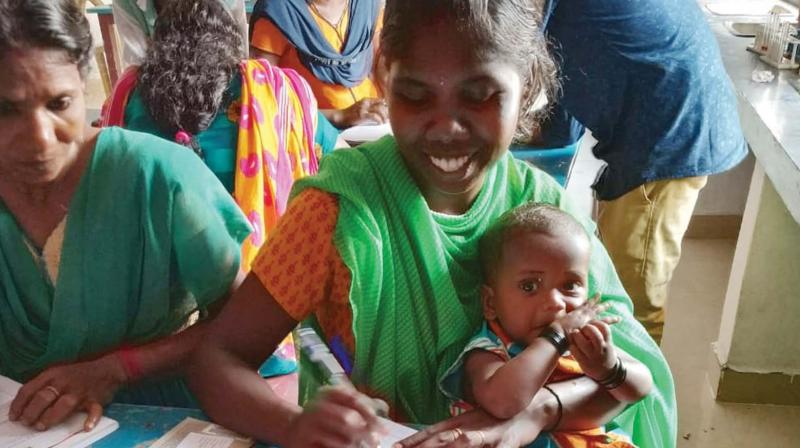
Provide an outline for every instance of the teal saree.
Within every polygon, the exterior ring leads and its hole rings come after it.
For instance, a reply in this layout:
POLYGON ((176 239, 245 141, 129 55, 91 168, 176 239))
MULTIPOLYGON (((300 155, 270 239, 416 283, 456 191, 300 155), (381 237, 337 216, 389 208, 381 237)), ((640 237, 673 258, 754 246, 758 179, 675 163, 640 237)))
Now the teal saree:
MULTIPOLYGON (((179 331, 195 311, 202 312, 227 291, 238 270, 241 241, 251 232, 248 223, 225 189, 195 154, 183 147, 149 135, 109 127, 100 132, 94 152, 70 204, 66 222, 58 279, 51 279, 26 244, 26 236, 0 199, 0 373, 23 383, 54 363, 78 361, 115 348, 123 344, 141 344, 179 331)), ((117 399, 145 404, 184 405, 187 401, 185 385, 167 379, 162 384, 146 384, 140 392, 133 389, 120 393, 117 399)))

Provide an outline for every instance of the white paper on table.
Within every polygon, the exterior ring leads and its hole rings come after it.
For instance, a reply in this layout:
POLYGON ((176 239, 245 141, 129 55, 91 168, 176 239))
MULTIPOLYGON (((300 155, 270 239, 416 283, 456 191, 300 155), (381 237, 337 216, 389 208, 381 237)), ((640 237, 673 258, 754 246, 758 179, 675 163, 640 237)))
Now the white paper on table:
POLYGON ((360 143, 373 141, 377 140, 386 135, 392 134, 392 130, 389 122, 381 124, 367 124, 354 126, 343 130, 340 134, 341 138, 350 143, 360 143))
POLYGON ((207 444, 214 443, 218 440, 228 442, 219 446, 234 448, 247 448, 252 447, 254 443, 252 439, 240 435, 221 426, 203 420, 187 417, 152 444, 149 448, 161 448, 212 447, 217 447, 217 445, 196 445, 191 443, 202 442, 207 444), (201 439, 197 438, 200 435, 201 439))
POLYGON ((230 437, 217 436, 198 433, 190 433, 180 442, 176 448, 228 448, 233 444, 234 439, 230 437))
POLYGON ((391 448, 393 444, 410 436, 417 432, 415 429, 408 427, 387 419, 381 418, 379 419, 387 433, 380 441, 380 448, 391 448))
POLYGON ((118 422, 103 416, 93 430, 85 433, 83 427, 86 417, 86 413, 76 413, 60 424, 45 431, 39 431, 9 420, 8 413, 11 402, 22 385, 6 377, 0 376, 0 448, 78 448, 85 447, 100 439, 118 428, 118 422))
POLYGON ((780 15, 790 17, 796 17, 798 12, 797 7, 781 1, 734 0, 729 1, 711 2, 706 4, 706 7, 712 14, 722 16, 768 16, 772 7, 776 5, 788 11, 780 15))

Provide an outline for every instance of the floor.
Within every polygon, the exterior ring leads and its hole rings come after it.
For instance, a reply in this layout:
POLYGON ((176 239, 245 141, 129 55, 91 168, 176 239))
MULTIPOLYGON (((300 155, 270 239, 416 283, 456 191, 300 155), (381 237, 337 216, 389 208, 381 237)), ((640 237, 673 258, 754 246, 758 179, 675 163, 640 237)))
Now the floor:
MULTIPOLYGON (((675 382, 678 407, 678 448, 718 448, 756 446, 767 443, 769 447, 800 447, 800 407, 753 405, 715 402, 706 374, 711 358, 711 343, 717 339, 723 302, 735 246, 734 239, 685 239, 683 245, 683 254, 672 280, 662 350, 670 365, 675 382)), ((568 193, 589 213, 592 208, 590 186, 601 163, 592 157, 590 149, 594 139, 587 138, 581 146, 567 188, 568 193)))

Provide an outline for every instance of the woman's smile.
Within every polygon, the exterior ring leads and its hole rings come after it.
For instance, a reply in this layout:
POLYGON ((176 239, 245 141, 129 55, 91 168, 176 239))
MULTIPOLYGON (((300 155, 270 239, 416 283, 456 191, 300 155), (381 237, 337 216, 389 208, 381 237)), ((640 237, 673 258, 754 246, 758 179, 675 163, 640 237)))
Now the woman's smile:
MULTIPOLYGON (((446 173, 453 173, 463 169, 471 160, 471 156, 467 155, 455 157, 436 157, 428 154, 428 156, 431 162, 437 168, 446 173)), ((469 167, 471 167, 473 163, 469 163, 469 167)))

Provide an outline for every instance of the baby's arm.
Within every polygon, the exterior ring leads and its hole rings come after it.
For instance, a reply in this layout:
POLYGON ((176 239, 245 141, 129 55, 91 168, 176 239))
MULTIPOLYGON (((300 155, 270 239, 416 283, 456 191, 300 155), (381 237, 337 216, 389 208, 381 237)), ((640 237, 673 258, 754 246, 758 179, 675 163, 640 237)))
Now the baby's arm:
POLYGON ((554 345, 542 338, 538 338, 510 361, 504 361, 500 356, 485 350, 473 350, 466 355, 465 364, 465 388, 467 400, 473 402, 497 418, 505 419, 511 418, 527 408, 534 396, 545 383, 554 369, 560 355, 554 345))
POLYGON ((614 346, 609 326, 603 322, 595 320, 579 330, 574 330, 568 333, 571 352, 580 365, 585 374, 605 387, 614 398, 625 403, 635 402, 646 396, 652 388, 652 377, 646 366, 622 350, 614 346))
MULTIPOLYGON (((554 369, 561 354, 552 342, 539 334, 524 350, 512 359, 506 362, 498 356, 487 351, 473 351, 467 354, 465 362, 466 383, 464 388, 467 393, 467 399, 473 401, 495 417, 503 419, 510 418, 527 408, 533 398, 545 383, 554 369)), ((617 322, 614 318, 598 318, 598 315, 607 309, 608 305, 599 303, 599 294, 551 324, 549 328, 559 334, 565 335, 597 319, 610 323, 617 322)), ((536 333, 541 333, 541 329, 536 329, 536 333)))

